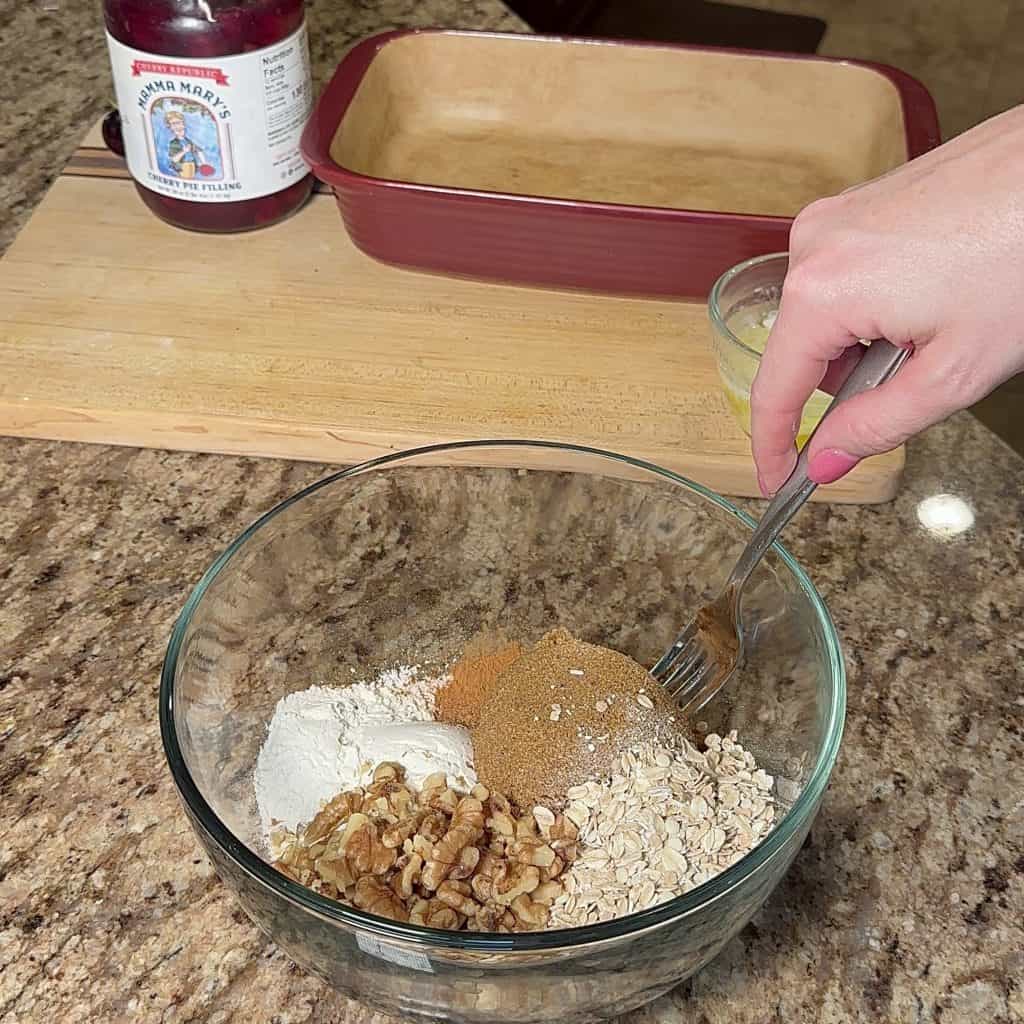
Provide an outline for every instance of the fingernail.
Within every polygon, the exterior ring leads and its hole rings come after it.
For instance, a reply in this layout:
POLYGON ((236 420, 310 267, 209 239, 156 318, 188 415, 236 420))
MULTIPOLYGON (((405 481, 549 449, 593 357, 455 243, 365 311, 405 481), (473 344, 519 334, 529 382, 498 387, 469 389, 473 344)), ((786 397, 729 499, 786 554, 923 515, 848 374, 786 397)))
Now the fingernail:
POLYGON ((808 476, 815 484, 828 484, 836 481, 845 475, 857 465, 860 459, 856 457, 838 449, 826 449, 819 452, 810 460, 808 468, 808 476))
POLYGON ((760 470, 757 470, 757 482, 761 495, 765 498, 771 498, 771 492, 766 483, 760 470))

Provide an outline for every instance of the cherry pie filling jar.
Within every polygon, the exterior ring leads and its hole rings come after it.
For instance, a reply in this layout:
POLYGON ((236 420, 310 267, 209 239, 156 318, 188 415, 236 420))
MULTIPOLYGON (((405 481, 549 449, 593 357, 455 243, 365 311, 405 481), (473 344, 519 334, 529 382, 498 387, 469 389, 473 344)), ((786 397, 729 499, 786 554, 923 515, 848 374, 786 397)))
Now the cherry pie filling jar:
POLYGON ((208 232, 236 232, 269 225, 296 211, 310 195, 313 179, 299 152, 299 139, 311 108, 312 94, 303 0, 105 0, 104 11, 118 109, 107 116, 102 127, 108 147, 124 156, 141 198, 153 213, 177 227, 208 232))

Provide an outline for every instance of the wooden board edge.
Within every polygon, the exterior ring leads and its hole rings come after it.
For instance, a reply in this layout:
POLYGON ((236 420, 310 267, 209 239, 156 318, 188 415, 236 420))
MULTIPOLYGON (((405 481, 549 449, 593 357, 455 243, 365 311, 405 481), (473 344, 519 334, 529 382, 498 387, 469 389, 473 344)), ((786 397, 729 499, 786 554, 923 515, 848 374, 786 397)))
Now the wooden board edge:
MULTIPOLYGON (((398 445, 392 442, 393 432, 296 426, 284 427, 254 418, 204 415, 187 417, 176 413, 109 411, 0 401, 0 434, 28 439, 148 448, 186 452, 318 462, 341 466, 355 465, 380 456, 432 444, 484 439, 478 436, 406 431, 398 445)), ((903 449, 866 461, 846 479, 817 490, 810 500, 838 504, 882 504, 891 501, 899 490, 905 459, 903 449)), ((718 456, 674 458, 669 451, 649 455, 626 452, 703 485, 727 498, 760 498, 752 463, 723 466, 718 456)), ((500 458, 497 452, 486 459, 439 456, 433 464, 495 465, 508 468, 565 469, 553 451, 527 463, 500 458)), ((537 440, 559 441, 563 438, 533 437, 537 440)))
POLYGON ((102 127, 106 114, 94 122, 83 135, 78 145, 78 149, 106 149, 105 143, 103 139, 102 127))

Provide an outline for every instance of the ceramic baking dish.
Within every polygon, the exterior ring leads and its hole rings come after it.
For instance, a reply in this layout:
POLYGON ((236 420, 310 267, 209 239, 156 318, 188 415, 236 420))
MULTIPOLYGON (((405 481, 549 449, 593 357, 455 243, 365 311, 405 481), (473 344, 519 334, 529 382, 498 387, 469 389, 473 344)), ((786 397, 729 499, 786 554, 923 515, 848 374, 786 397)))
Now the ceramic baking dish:
POLYGON ((333 187, 345 226, 358 247, 379 260, 411 268, 505 282, 637 295, 702 297, 723 270, 752 255, 787 249, 791 219, 807 202, 883 173, 939 143, 935 106, 923 85, 892 67, 823 58, 639 43, 425 29, 382 33, 359 43, 344 57, 316 106, 303 138, 303 154, 318 177, 333 187))

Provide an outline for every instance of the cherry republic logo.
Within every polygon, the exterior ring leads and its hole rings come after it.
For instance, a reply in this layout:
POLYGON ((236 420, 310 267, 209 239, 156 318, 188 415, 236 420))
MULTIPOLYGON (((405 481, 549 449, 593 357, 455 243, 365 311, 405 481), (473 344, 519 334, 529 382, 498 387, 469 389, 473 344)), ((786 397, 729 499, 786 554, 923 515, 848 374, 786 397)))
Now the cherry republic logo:
POLYGON ((143 73, 189 77, 211 78, 219 85, 228 85, 228 79, 222 70, 215 68, 208 68, 184 64, 158 62, 145 60, 133 60, 132 65, 132 77, 138 77, 143 73))
POLYGON ((145 112, 150 100, 155 96, 173 93, 207 104, 213 114, 222 119, 232 116, 225 100, 207 85, 188 81, 189 77, 211 81, 217 85, 230 87, 228 75, 219 68, 143 60, 134 60, 131 67, 133 78, 144 75, 163 75, 167 77, 148 82, 137 94, 137 106, 145 112))

